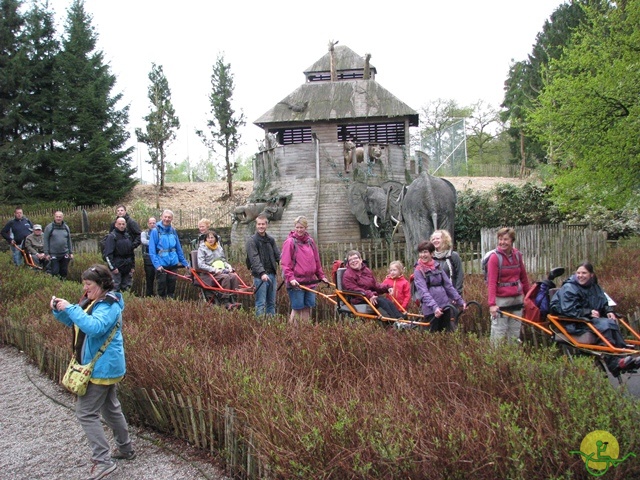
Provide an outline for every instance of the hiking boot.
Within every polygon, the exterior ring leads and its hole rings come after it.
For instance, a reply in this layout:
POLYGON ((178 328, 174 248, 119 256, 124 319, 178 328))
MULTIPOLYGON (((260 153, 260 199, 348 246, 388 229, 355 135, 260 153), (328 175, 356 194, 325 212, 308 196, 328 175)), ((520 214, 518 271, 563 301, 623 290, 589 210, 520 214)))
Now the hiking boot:
POLYGON ((136 458, 136 454, 134 450, 132 450, 129 452, 123 452, 119 450, 115 450, 111 455, 112 460, 113 459, 120 460, 132 460, 136 458))
POLYGON ((623 372, 640 369, 640 356, 628 356, 621 358, 618 362, 618 367, 620 372, 623 372))
POLYGON ((98 462, 94 462, 90 475, 86 480, 99 480, 107 477, 117 469, 117 463, 113 461, 106 463, 98 462))

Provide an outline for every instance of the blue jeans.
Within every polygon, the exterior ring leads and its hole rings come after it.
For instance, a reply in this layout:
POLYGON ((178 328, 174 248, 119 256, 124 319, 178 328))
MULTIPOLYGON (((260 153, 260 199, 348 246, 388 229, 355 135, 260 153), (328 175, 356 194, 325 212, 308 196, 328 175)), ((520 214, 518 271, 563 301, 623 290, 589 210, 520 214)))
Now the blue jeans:
POLYGON ((276 305, 277 282, 275 274, 266 274, 269 278, 269 282, 264 282, 259 278, 254 277, 255 299, 255 315, 260 316, 265 314, 272 315, 276 313, 275 305, 276 305))
POLYGON ((13 263, 17 266, 21 266, 23 263, 23 257, 22 252, 15 247, 16 246, 11 245, 10 248, 11 248, 13 263))

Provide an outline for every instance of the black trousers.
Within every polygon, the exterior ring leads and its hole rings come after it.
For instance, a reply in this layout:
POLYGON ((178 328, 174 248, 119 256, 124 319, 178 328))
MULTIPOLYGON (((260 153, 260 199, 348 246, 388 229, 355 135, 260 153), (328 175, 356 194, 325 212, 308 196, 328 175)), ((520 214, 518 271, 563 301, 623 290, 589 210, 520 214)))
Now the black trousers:
POLYGON ((403 316, 399 311, 395 305, 392 300, 379 296, 381 297, 377 297, 377 307, 381 314, 386 317, 391 318, 400 318, 403 316))
POLYGON ((154 284, 156 276, 156 270, 152 263, 144 263, 145 276, 146 282, 146 291, 145 296, 154 296, 154 284))
MULTIPOLYGON (((175 293, 177 278, 176 276, 169 273, 164 272, 156 271, 157 287, 157 291, 158 295, 162 298, 175 298, 175 293)), ((164 270, 170 271, 176 273, 178 269, 178 265, 174 265, 176 266, 164 267, 163 266, 164 270)))
POLYGON ((436 318, 434 314, 426 316, 425 320, 430 322, 430 332, 434 332, 445 331, 450 332, 452 331, 451 324, 451 309, 446 307, 442 309, 443 313, 439 318, 436 318))

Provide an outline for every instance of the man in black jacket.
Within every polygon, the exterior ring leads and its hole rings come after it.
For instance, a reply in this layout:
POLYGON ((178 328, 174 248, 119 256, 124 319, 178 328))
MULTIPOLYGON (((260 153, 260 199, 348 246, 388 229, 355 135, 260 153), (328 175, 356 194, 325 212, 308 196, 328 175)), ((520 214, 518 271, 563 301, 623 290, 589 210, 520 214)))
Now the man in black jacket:
POLYGON ((115 230, 115 225, 118 218, 124 218, 126 223, 126 230, 131 238, 133 245, 134 249, 138 247, 141 243, 141 234, 142 230, 136 221, 130 217, 124 205, 118 205, 116 208, 116 220, 112 223, 109 231, 111 232, 115 230))
POLYGON ((17 207, 14 212, 14 219, 10 220, 4 227, 1 232, 2 236, 10 245, 14 264, 19 267, 23 262, 22 252, 18 248, 22 249, 25 238, 32 232, 32 226, 31 222, 28 218, 24 217, 22 208, 17 207))
POLYGON ((108 267, 112 274, 114 281, 114 289, 117 291, 127 291, 131 286, 134 272, 135 262, 133 242, 129 233, 126 228, 127 222, 123 217, 119 217, 115 223, 115 229, 106 237, 104 255, 108 267))
POLYGON ((276 282, 276 278, 277 268, 280 261, 280 251, 273 237, 266 233, 268 221, 266 215, 259 215, 256 219, 256 233, 246 241, 247 265, 251 272, 254 278, 255 296, 255 312, 257 316, 265 314, 270 315, 275 314, 276 294, 277 287, 276 282))

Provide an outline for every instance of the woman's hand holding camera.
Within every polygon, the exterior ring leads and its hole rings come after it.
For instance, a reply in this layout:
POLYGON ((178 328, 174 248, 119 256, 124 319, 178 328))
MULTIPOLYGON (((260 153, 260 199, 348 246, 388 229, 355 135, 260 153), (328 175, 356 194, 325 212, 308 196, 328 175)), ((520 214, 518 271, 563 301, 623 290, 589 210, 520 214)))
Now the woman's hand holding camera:
POLYGON ((59 298, 53 296, 50 303, 51 310, 62 311, 70 304, 67 300, 59 298))

